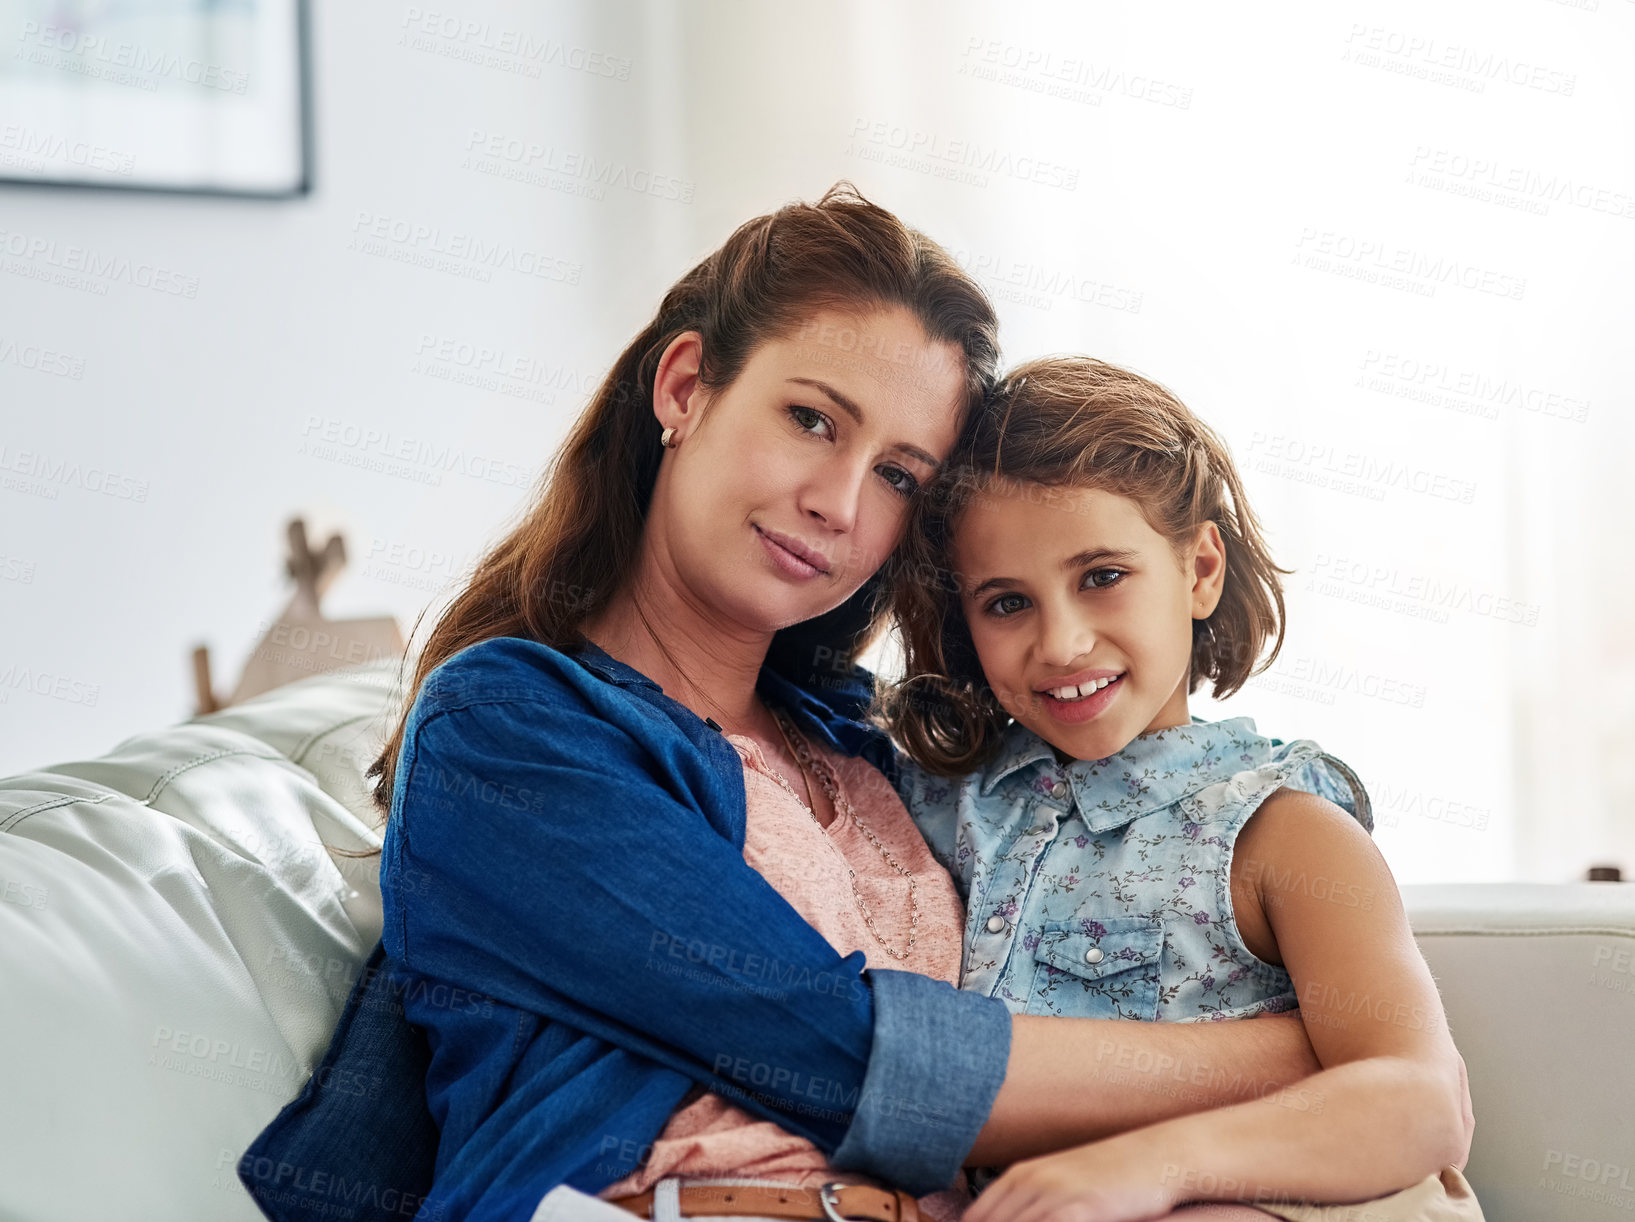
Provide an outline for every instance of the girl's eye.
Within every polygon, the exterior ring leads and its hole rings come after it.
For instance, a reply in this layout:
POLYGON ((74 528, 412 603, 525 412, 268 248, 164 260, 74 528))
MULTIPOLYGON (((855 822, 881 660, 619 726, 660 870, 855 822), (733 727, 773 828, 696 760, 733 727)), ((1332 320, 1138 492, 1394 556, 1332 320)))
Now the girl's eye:
POLYGON ((995 618, 1003 618, 1024 609, 1027 600, 1022 595, 1015 593, 1006 593, 998 596, 988 603, 984 609, 984 613, 995 618))
POLYGON ((791 405, 788 410, 791 416, 802 430, 812 434, 819 425, 828 425, 832 436, 832 423, 826 415, 816 409, 800 405, 791 405))
POLYGON ((1085 580, 1089 588, 1104 589, 1117 584, 1127 574, 1122 570, 1107 568, 1088 571, 1085 580))

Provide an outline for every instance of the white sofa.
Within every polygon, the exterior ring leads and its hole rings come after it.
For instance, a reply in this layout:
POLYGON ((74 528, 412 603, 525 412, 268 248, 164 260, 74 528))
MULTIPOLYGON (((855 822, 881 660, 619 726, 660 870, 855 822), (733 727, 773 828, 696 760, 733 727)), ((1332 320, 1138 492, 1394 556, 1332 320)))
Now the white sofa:
MULTIPOLYGON (((0 1081, 0 1219, 57 1222, 202 1219, 253 1222, 262 1217, 235 1175, 236 1158, 300 1087, 322 1056, 353 979, 380 932, 378 857, 352 859, 325 851, 378 845, 364 778, 399 704, 392 661, 305 679, 224 711, 129 739, 98 760, 60 764, 0 781, 0 1026, 8 1050, 0 1081)), ((1630 1217, 1635 1204, 1635 884, 1407 886, 1404 895, 1469 1069, 1478 1130, 1467 1172, 1491 1222, 1585 1222, 1630 1217)))

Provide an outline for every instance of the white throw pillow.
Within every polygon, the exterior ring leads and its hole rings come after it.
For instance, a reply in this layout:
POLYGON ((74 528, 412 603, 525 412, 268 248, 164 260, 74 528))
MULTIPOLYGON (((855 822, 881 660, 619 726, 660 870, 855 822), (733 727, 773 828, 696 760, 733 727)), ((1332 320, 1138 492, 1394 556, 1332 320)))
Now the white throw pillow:
POLYGON ((0 1217, 56 1222, 214 1219, 254 1222, 262 1217, 234 1173, 238 1156, 302 1086, 323 1054, 356 972, 380 934, 379 856, 350 860, 324 848, 379 848, 378 820, 362 774, 378 753, 400 705, 395 658, 303 680, 222 712, 130 738, 99 759, 61 764, 0 781, 0 1076, 6 1103, 0 1110, 0 1217))

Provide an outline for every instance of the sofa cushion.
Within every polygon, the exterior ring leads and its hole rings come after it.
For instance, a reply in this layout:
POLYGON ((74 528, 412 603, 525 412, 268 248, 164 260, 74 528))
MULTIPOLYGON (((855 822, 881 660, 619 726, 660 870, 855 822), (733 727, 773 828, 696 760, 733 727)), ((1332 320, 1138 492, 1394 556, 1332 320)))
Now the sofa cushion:
POLYGON ((393 705, 394 660, 314 677, 219 713, 128 739, 99 759, 59 764, 0 781, 0 1020, 11 1053, 4 1074, 8 1106, 0 1110, 0 1148, 6 1149, 5 1204, 8 1215, 46 1222, 90 1217, 256 1219, 261 1216, 235 1173, 242 1152, 283 1106, 307 1085, 366 956, 380 936, 379 858, 350 859, 329 851, 379 846, 362 772, 378 751, 393 705))

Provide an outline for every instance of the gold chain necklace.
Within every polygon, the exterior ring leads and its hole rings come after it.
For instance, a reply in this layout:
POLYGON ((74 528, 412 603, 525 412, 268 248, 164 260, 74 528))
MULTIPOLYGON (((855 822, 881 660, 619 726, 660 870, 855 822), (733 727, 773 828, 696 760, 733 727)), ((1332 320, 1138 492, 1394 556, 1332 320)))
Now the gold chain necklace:
MULTIPOLYGON (((900 875, 908 880, 911 915, 911 926, 907 947, 901 952, 891 946, 879 932, 868 904, 861 894, 855 873, 848 860, 846 864, 856 904, 870 932, 890 956, 904 961, 915 947, 920 909, 917 901, 915 876, 899 863, 858 814, 842 791, 827 761, 813 757, 804 740, 781 708, 772 712, 786 743, 802 769, 804 783, 806 774, 815 776, 833 804, 838 816, 843 813, 873 844, 887 863, 900 875)), ((776 769, 772 769, 775 779, 799 804, 800 798, 776 769)), ((827 832, 809 804, 808 812, 827 837, 827 832)))

